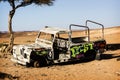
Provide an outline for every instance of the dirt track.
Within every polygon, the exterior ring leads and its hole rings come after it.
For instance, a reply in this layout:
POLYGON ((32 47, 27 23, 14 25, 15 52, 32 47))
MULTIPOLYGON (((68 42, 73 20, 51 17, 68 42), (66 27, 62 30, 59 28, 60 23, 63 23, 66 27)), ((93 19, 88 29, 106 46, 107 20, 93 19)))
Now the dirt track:
MULTIPOLYGON (((11 80, 9 79, 18 80, 120 80, 120 61, 117 61, 117 60, 120 56, 120 49, 117 48, 119 47, 115 47, 114 50, 112 45, 111 50, 106 51, 103 56, 103 59, 99 61, 96 60, 92 61, 74 62, 61 64, 57 64, 50 66, 48 66, 40 68, 27 67, 19 65, 14 63, 10 60, 11 58, 10 54, 4 53, 0 53, 0 80, 11 80)), ((105 37, 107 41, 107 43, 111 44, 112 43, 116 44, 120 43, 120 38, 117 37, 120 36, 120 29, 119 27, 117 28, 106 29, 105 37)), ((27 37, 23 36, 16 36, 15 43, 15 44, 22 43, 22 44, 26 43, 28 44, 33 42, 35 38, 36 34, 35 32, 34 35, 28 35, 27 37), (22 38, 22 39, 20 42, 20 38, 22 38)), ((6 42, 8 41, 8 37, 1 37, 0 42, 1 44, 3 41, 6 42)))

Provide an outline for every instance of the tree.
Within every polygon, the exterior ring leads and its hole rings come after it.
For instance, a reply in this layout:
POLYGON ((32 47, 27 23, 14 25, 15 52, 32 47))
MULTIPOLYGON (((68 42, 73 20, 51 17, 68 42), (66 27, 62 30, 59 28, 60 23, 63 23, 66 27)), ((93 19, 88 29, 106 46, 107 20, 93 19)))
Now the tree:
POLYGON ((8 2, 12 8, 9 12, 8 23, 8 28, 10 36, 9 44, 7 48, 6 49, 7 52, 11 52, 13 47, 14 41, 14 34, 12 28, 12 20, 15 13, 18 8, 27 6, 33 4, 33 3, 37 5, 48 5, 49 6, 53 4, 53 1, 56 1, 54 0, 0 0, 0 2, 3 1, 4 2, 8 2))

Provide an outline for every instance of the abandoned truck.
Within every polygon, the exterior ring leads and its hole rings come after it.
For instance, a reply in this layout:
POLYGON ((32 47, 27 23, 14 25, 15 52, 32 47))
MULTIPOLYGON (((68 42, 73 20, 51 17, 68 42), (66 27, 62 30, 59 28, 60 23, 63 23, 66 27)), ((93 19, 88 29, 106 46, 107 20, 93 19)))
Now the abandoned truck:
MULTIPOLYGON (((101 24, 93 21, 87 20, 85 26, 72 24, 70 25, 68 30, 66 29, 54 28, 46 26, 46 27, 39 32, 37 37, 35 41, 35 43, 26 45, 17 45, 13 46, 13 52, 12 54, 13 56, 11 60, 17 63, 24 65, 31 65, 35 67, 38 67, 43 65, 50 64, 66 62, 70 61, 79 60, 82 58, 84 59, 85 58, 91 57, 93 58, 100 59, 102 54, 105 50, 106 46, 106 41, 104 39, 104 26, 101 24), (98 25, 102 26, 101 31, 102 31, 102 35, 101 39, 93 41, 90 40, 90 30, 88 26, 88 23, 94 23, 98 25), (75 32, 75 31, 71 29, 76 27, 80 27, 85 28, 85 36, 80 36, 76 33, 75 32), (76 36, 77 34, 77 38, 76 36)), ((79 32, 80 32, 80 30, 76 31, 79 32)), ((81 30, 82 32, 84 31, 82 30, 81 30)))

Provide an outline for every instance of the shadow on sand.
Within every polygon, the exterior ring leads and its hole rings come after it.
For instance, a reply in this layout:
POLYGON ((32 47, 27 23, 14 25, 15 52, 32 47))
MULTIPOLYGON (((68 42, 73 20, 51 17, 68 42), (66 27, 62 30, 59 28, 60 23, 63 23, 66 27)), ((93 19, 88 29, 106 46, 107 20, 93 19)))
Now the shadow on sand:
POLYGON ((15 77, 10 74, 5 73, 1 72, 0 73, 0 80, 7 80, 5 79, 10 80, 19 80, 19 77, 15 77))
POLYGON ((104 54, 101 56, 102 60, 105 60, 115 58, 120 58, 120 55, 108 54, 104 54))
POLYGON ((120 43, 115 43, 117 44, 107 44, 106 49, 109 50, 116 50, 120 49, 120 43))
MULTIPOLYGON (((108 50, 112 50, 112 51, 120 49, 120 43, 115 43, 117 44, 107 44, 106 49, 108 50)), ((120 54, 116 56, 117 55, 111 54, 105 54, 104 56, 103 54, 103 59, 106 59, 117 58, 117 61, 120 61, 120 54)))

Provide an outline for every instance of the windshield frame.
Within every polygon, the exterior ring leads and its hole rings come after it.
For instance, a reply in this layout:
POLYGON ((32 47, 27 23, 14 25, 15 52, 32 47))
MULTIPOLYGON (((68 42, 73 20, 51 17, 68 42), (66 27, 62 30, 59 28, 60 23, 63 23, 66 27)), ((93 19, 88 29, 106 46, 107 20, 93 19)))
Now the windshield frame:
POLYGON ((55 36, 57 35, 54 34, 43 32, 40 31, 37 37, 37 39, 38 43, 40 40, 40 42, 45 44, 52 45, 55 39, 55 36), (47 37, 49 37, 50 36, 52 40, 48 40, 47 37), (42 33, 46 35, 42 38, 39 37, 43 36, 42 33))

